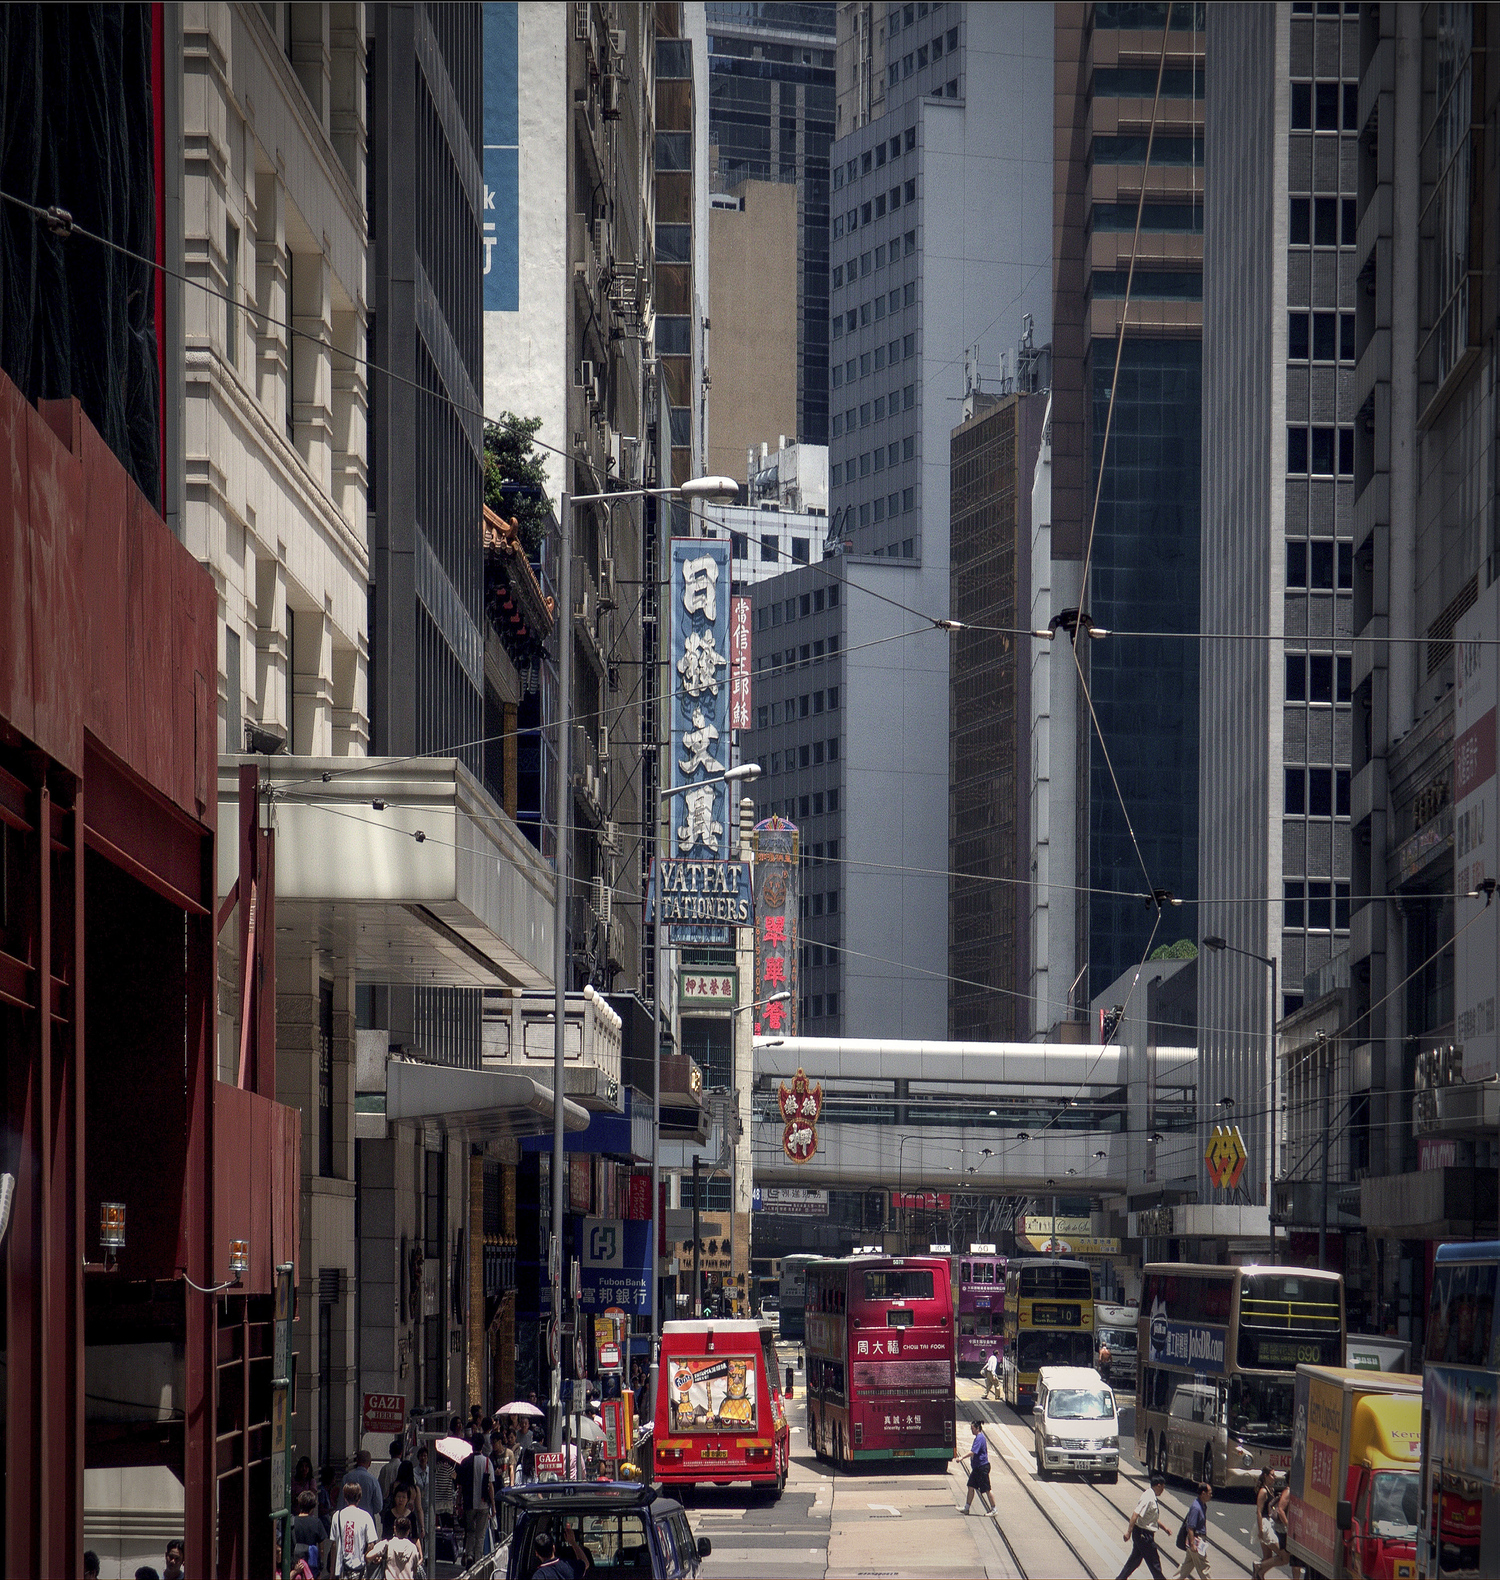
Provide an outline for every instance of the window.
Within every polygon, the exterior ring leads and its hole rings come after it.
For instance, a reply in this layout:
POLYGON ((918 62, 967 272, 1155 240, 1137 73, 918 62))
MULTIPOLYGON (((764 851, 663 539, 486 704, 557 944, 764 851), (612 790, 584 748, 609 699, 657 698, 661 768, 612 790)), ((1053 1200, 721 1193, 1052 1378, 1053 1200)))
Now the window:
POLYGON ((1318 540, 1310 544, 1310 565, 1311 573, 1310 584, 1313 588, 1331 590, 1334 583, 1334 542, 1327 540, 1318 540))
POLYGON ((1337 315, 1332 312, 1315 312, 1312 316, 1312 355, 1314 360, 1323 361, 1336 360, 1336 329, 1337 315))
POLYGON ((757 728, 763 730, 769 727, 769 710, 767 705, 758 705, 757 710, 757 728))
POLYGON ((958 27, 947 30, 946 41, 947 49, 951 52, 957 48, 958 44, 958 27))
POLYGON ((876 168, 882 167, 886 163, 887 153, 886 146, 883 142, 875 147, 874 151, 876 168))
POLYGON ((871 405, 868 401, 860 404, 859 413, 859 421, 861 426, 868 425, 871 419, 871 405))
POLYGON ((813 742, 813 763, 816 767, 822 765, 824 761, 824 745, 823 741, 813 742))
POLYGON ((822 589, 817 589, 813 596, 813 612, 822 612, 825 607, 825 591, 822 589))
POLYGON ((839 757, 839 739, 836 737, 830 739, 827 743, 827 752, 829 762, 837 761, 839 757))
POLYGON ((839 890, 831 890, 827 896, 827 914, 832 915, 838 914, 839 910, 839 890))
POLYGON ((1343 129, 1350 132, 1358 130, 1358 83, 1347 82, 1342 85, 1343 97, 1343 129))
POLYGON ((1357 227, 1357 203, 1354 198, 1340 199, 1341 207, 1341 243, 1345 246, 1355 246, 1357 227))
POLYGON ((1356 322, 1355 315, 1351 313, 1340 314, 1340 344, 1339 359, 1352 362, 1356 359, 1356 322))
POLYGON ((1352 545, 1346 542, 1337 545, 1338 587, 1342 590, 1352 589, 1352 562, 1353 552, 1352 545))
POLYGON ((936 35, 932 41, 932 57, 934 61, 942 57, 943 50, 943 40, 941 35, 936 35))
POLYGON ((1334 471, 1334 428, 1322 426, 1311 429, 1311 461, 1310 470, 1315 475, 1332 475, 1334 471))
POLYGON ((732 559, 744 561, 749 559, 747 534, 732 530, 730 534, 732 559))
POLYGON ((1312 703, 1332 703, 1334 674, 1333 665, 1333 656, 1329 654, 1315 654, 1308 657, 1308 701, 1312 703))
POLYGON ((822 690, 812 694, 812 704, 814 714, 820 714, 824 712, 825 698, 825 694, 822 690))
POLYGON ((885 516, 885 501, 883 497, 877 497, 873 503, 873 518, 876 523, 883 521, 885 516))
POLYGON ((827 694, 827 706, 830 712, 837 709, 839 705, 839 688, 835 686, 828 689, 827 694))
POLYGON ((1310 345, 1309 336, 1309 314, 1304 311, 1291 311, 1288 316, 1288 359, 1293 361, 1306 360, 1309 356, 1310 345))
POLYGON ((1290 199, 1289 228, 1289 240, 1291 245, 1306 245, 1310 243, 1310 199, 1303 197, 1294 197, 1290 199))
POLYGON ((776 563, 779 558, 779 540, 777 536, 772 534, 766 534, 761 536, 760 545, 760 558, 762 563, 776 563))
POLYGON ((832 365, 831 376, 831 383, 833 388, 837 388, 841 386, 843 382, 844 371, 841 363, 836 362, 832 365))
POLYGON ((809 694, 801 694, 798 700, 798 706, 800 717, 806 718, 809 714, 810 702, 809 694))
POLYGON ((904 146, 906 151, 909 152, 913 150, 915 146, 915 126, 906 128, 904 135, 904 146))
POLYGON ((1350 770, 1340 769, 1335 772, 1335 797, 1334 812, 1336 816, 1345 817, 1350 816, 1350 796, 1352 775, 1350 770))
POLYGON ((839 606, 840 594, 840 588, 836 583, 828 587, 828 607, 831 609, 839 606))
POLYGON ((1284 810, 1287 815, 1299 815, 1306 812, 1305 780, 1304 771, 1300 768, 1286 768, 1285 773, 1285 787, 1284 810))
POLYGON ((1336 82, 1318 82, 1314 88, 1315 130, 1338 130, 1340 105, 1340 84, 1336 82))
POLYGON ((1289 539, 1286 545, 1287 568, 1286 573, 1286 586, 1300 588, 1307 586, 1308 564, 1308 545, 1304 542, 1289 539))
POLYGON ((803 744, 798 749, 798 763, 800 768, 806 768, 810 766, 810 744, 803 744))
POLYGON ((226 221, 225 257, 225 357, 231 367, 238 367, 239 337, 237 309, 240 236, 238 227, 226 221))
POLYGON ((1350 702, 1352 697, 1352 659, 1348 656, 1341 656, 1336 659, 1336 698, 1338 702, 1345 703, 1350 702))
POLYGON ((903 390, 903 408, 907 410, 912 409, 915 403, 915 388, 914 384, 907 384, 903 390))
POLYGON ((899 513, 899 494, 893 492, 888 497, 887 501, 888 513, 893 517, 899 513))
POLYGON ((799 667, 807 667, 810 661, 810 644, 802 644, 798 651, 799 667))
POLYGON ((845 372, 847 381, 853 382, 857 375, 857 362, 855 358, 850 358, 845 365, 845 372))
POLYGON ((1333 198, 1319 198, 1314 199, 1313 209, 1314 229, 1314 244, 1321 246, 1337 246, 1338 200, 1333 198))
POLYGON ((1306 428, 1296 427, 1289 427, 1287 431, 1287 470, 1289 474, 1305 474, 1308 470, 1308 437, 1306 428))
POLYGON ((919 70, 925 68, 929 62, 929 51, 928 46, 924 45, 919 47, 916 53, 916 63, 919 70))
MULTIPOLYGON (((875 349, 874 356, 874 370, 879 371, 883 369, 885 365, 885 346, 880 346, 875 349)), ((877 302, 877 316, 879 305, 877 302)))
POLYGON ((902 490, 902 506, 903 512, 910 510, 914 507, 914 486, 908 486, 902 490))
POLYGON ((1331 883, 1326 880, 1308 880, 1307 888, 1306 924, 1309 930, 1331 930, 1331 883))
MULTIPOLYGON (((916 180, 913 178, 905 181, 904 186, 904 200, 908 203, 914 202, 916 194, 916 180)), ((907 233, 913 236, 914 233, 907 233)))
POLYGON ((1340 476, 1352 476, 1354 471, 1354 438, 1352 426, 1338 429, 1338 472, 1340 476))
POLYGON ((903 304, 907 306, 913 305, 915 301, 915 282, 908 282, 903 289, 903 304))
POLYGON ((1304 82, 1291 84, 1291 129, 1296 130, 1312 130, 1312 84, 1304 82))
POLYGON ((824 796, 823 792, 814 792, 812 796, 813 808, 813 815, 821 816, 824 811, 824 796))
POLYGON ((872 167, 872 152, 868 150, 863 153, 862 158, 861 167, 862 173, 869 173, 872 167))
POLYGON ((916 230, 906 231, 903 241, 904 255, 911 256, 916 250, 916 230))
POLYGON ((902 441, 902 460, 912 460, 914 457, 914 437, 909 436, 902 441))
POLYGON ((1306 655, 1288 654, 1286 658, 1286 701, 1306 701, 1306 655))
POLYGON ((870 468, 870 463, 871 457, 870 452, 864 452, 859 458, 859 475, 862 477, 868 475, 870 468))
POLYGON ((1316 817, 1331 817, 1333 809, 1333 770, 1329 768, 1309 768, 1307 772, 1308 787, 1307 810, 1310 815, 1316 817))
POLYGON ((885 397, 877 397, 874 403, 873 419, 878 422, 883 419, 885 412, 885 397))
POLYGON ((840 793, 839 788, 833 788, 828 791, 827 801, 829 814, 837 813, 839 809, 840 793))
POLYGON ((889 206, 892 212, 898 209, 901 205, 901 189, 899 185, 890 189, 889 195, 889 206))
POLYGON ((1300 880, 1284 882, 1284 927, 1291 929, 1301 929, 1305 924, 1305 884, 1300 880))

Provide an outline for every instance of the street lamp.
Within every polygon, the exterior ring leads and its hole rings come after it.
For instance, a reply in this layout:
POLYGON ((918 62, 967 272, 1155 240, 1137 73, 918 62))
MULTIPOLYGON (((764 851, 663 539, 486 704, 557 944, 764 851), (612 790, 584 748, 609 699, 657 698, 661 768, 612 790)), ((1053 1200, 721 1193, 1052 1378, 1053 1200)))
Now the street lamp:
MULTIPOLYGON (((653 1223, 659 1219, 660 1179, 660 1064, 664 949, 663 894, 658 856, 654 894, 653 1116, 652 1193, 653 1223)), ((706 785, 755 781, 762 773, 759 763, 745 763, 681 786, 669 786, 658 790, 658 804, 668 801, 674 796, 706 785)), ((658 1350, 660 1330, 659 1287, 657 1267, 653 1265, 651 1284, 651 1360, 648 1385, 654 1411, 658 1371, 658 1350)), ((690 498, 719 498, 708 490, 688 493, 700 485, 727 483, 738 493, 731 479, 696 479, 679 490, 690 498)), ((661 1253, 661 1248, 653 1243, 653 1264, 661 1253)))
POLYGON ((1277 1260, 1277 1238, 1274 1220, 1271 1216, 1274 1191, 1277 1114, 1277 1077, 1275 1039, 1278 998, 1278 965, 1275 956, 1264 956, 1231 944, 1223 936, 1209 935, 1203 938, 1204 946, 1215 953, 1230 952, 1258 962, 1270 970, 1270 1010, 1267 1033, 1270 1091, 1270 1102, 1267 1120, 1267 1162, 1266 1197, 1270 1238, 1270 1259, 1273 1266, 1277 1260))
MULTIPOLYGON (((738 483, 728 477, 699 477, 676 487, 645 487, 586 495, 560 494, 558 518, 558 609, 561 632, 558 643, 556 846, 554 917, 554 974, 555 980, 552 1190, 551 1195, 551 1233, 557 1240, 557 1254, 549 1260, 556 1275, 552 1288, 552 1318, 560 1321, 563 1253, 565 1024, 568 965, 566 944, 571 795, 569 755, 573 634, 572 621, 572 512, 575 504, 612 503, 620 499, 679 495, 691 501, 715 502, 738 498, 738 483)), ((657 1321, 656 1268, 652 1267, 653 1358, 652 1383, 654 1397, 657 1321)), ((653 1158, 659 1158, 659 1069, 653 1115, 653 1158)), ((555 1450, 561 1441, 561 1414, 554 1416, 549 1440, 555 1450)), ((561 1368, 555 1364, 551 1374, 555 1392, 560 1396, 561 1368)), ((653 1166, 653 1223, 657 1212, 657 1166, 653 1166)), ((661 1248, 653 1244, 653 1262, 661 1248)))

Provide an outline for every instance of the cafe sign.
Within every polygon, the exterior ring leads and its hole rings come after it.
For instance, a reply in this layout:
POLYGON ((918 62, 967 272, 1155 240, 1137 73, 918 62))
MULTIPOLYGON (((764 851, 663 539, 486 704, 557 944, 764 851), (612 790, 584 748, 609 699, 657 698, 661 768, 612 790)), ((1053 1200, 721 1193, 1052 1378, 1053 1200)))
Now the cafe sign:
POLYGON ((816 1153, 818 1145, 816 1123, 820 1113, 823 1097, 821 1085, 812 1085, 800 1066, 790 1087, 782 1081, 778 1094, 779 1107, 785 1123, 782 1141, 783 1152, 790 1161, 801 1164, 808 1162, 816 1153))

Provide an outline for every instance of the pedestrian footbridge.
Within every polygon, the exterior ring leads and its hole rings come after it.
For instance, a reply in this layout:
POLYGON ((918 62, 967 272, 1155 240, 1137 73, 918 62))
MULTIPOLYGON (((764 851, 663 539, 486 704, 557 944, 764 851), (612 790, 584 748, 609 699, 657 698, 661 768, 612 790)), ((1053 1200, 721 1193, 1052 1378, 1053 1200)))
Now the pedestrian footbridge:
POLYGON ((755 1184, 1005 1194, 1121 1194, 1132 1183, 1178 1175, 1195 1152, 1198 1053, 1195 1048, 1126 1049, 1072 1044, 996 1043, 757 1037, 754 1043, 754 1172, 755 1184), (777 1099, 782 1084, 790 1088, 800 1068, 821 1095, 815 1150, 806 1162, 793 1161, 782 1144, 787 1126, 777 1099))

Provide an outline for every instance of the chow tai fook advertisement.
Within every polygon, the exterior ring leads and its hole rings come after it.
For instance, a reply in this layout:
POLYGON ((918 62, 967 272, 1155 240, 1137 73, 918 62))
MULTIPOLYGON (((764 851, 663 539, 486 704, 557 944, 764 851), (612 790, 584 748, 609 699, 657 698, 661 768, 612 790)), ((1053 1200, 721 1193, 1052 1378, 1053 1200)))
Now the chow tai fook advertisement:
POLYGON ((1500 877, 1495 852, 1497 821, 1496 734, 1497 681, 1500 677, 1500 585, 1499 581, 1480 594, 1477 603, 1458 620, 1454 633, 1456 683, 1454 733, 1453 818, 1455 889, 1455 1036, 1462 1049, 1465 1081, 1483 1080, 1497 1074, 1496 1002, 1497 946, 1500 942, 1500 906, 1483 895, 1467 898, 1485 880, 1500 877))
POLYGON ((757 1409, 756 1360, 752 1356, 732 1355, 719 1358, 674 1358, 669 1367, 669 1404, 672 1431, 729 1431, 750 1432, 755 1428, 757 1409))
POLYGON ((753 1002, 760 1006, 754 1013, 754 1030, 756 1035, 795 1036, 798 1027, 799 833, 796 826, 776 815, 756 825, 754 832, 754 892, 755 937, 753 1002), (788 998, 769 1001, 784 992, 788 998))

